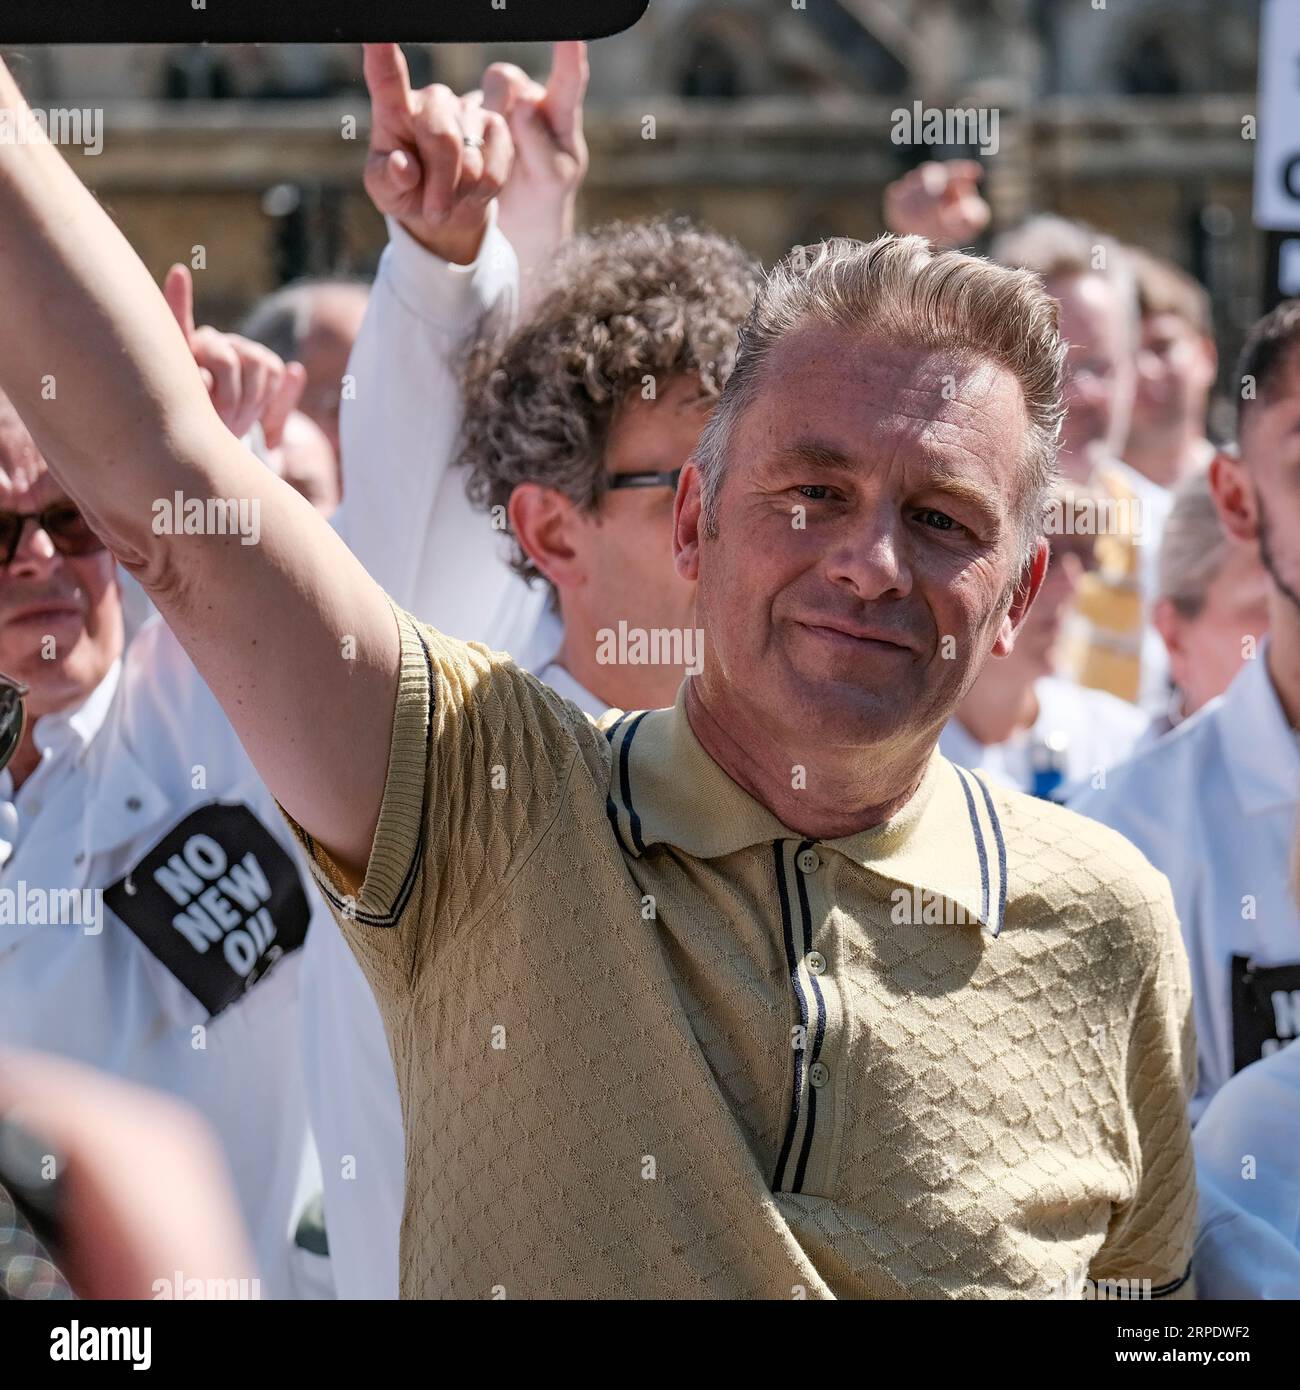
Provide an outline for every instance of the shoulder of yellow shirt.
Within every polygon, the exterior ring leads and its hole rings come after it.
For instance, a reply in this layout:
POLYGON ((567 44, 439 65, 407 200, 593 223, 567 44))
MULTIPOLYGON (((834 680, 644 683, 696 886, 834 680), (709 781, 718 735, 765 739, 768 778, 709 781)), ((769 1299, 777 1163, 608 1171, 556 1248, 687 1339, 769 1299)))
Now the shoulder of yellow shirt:
POLYGON ((1125 921, 1139 956, 1148 962, 1180 934, 1169 881, 1134 844, 1113 828, 1060 805, 983 778, 1000 817, 1008 853, 1008 906, 1029 907, 1026 898, 1037 898, 1044 917, 1054 914, 1066 920, 1076 915, 1098 922, 1125 921))

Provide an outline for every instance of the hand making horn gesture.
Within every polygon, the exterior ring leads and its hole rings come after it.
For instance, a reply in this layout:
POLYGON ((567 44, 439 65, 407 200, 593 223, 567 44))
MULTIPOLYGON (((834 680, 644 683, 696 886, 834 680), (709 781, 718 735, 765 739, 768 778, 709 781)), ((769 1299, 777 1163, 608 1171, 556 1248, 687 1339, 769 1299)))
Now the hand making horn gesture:
POLYGON ((495 63, 486 70, 483 80, 483 106, 506 118, 516 158, 500 197, 501 228, 518 254, 526 296, 533 276, 550 264, 555 251, 573 232, 577 194, 590 164, 583 128, 583 105, 589 77, 586 44, 576 40, 554 45, 551 69, 544 86, 513 64, 495 63))
POLYGON ((413 92, 405 59, 397 43, 364 45, 364 71, 372 107, 370 146, 365 171, 365 186, 378 211, 392 217, 431 252, 452 263, 467 264, 475 259, 487 225, 489 205, 507 180, 514 156, 508 124, 502 114, 486 109, 481 92, 459 97, 440 83, 413 92))

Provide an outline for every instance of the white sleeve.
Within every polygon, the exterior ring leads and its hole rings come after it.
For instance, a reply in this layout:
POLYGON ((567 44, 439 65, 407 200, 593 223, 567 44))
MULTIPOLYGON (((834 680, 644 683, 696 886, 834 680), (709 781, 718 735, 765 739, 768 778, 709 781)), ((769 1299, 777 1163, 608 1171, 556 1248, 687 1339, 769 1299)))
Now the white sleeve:
POLYGON ((383 253, 362 328, 350 356, 340 422, 344 498, 334 526, 366 568, 398 604, 429 621, 447 599, 436 591, 447 567, 429 563, 428 548, 436 543, 433 510, 458 441, 462 410, 457 358, 487 311, 498 308, 512 320, 518 303, 518 265, 513 248, 498 228, 495 203, 478 259, 467 267, 449 264, 426 250, 392 219, 388 219, 389 245, 383 253))

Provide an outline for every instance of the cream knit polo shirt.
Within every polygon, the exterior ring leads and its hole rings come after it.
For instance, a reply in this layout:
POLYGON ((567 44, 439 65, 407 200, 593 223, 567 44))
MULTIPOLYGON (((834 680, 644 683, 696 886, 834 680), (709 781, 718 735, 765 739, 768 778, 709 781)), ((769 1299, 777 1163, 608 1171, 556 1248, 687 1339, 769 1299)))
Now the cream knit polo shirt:
POLYGON ((1134 1280, 1133 1294, 1189 1296, 1196 1198, 1186 1108, 1195 1066, 1187 964, 1166 881, 1118 834, 1060 808, 987 784, 935 754, 913 800, 885 825, 839 840, 814 843, 789 830, 728 777, 694 738, 681 695, 673 709, 591 719, 498 653, 446 638, 399 613, 404 653, 386 789, 366 880, 354 900, 328 856, 299 831, 384 1015, 406 1118, 406 1189, 400 1283, 404 1297, 1034 1298, 1079 1296, 1087 1280, 1134 1280))

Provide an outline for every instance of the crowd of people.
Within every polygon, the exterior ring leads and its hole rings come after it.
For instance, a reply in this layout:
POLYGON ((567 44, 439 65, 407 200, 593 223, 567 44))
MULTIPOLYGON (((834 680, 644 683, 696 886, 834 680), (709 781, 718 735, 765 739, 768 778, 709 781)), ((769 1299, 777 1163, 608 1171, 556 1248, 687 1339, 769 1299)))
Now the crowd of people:
MULTIPOLYGON (((364 185, 389 234, 374 282, 295 284, 256 306, 237 335, 195 326, 191 272, 175 267, 161 291, 58 153, 38 139, 0 147, 1 289, 12 329, 0 343, 0 669, 29 716, 0 783, 0 1048, 0 1100, 58 1129, 48 1096, 88 1085, 42 1052, 186 1102, 224 1153, 225 1180, 193 1134, 156 1148, 161 1205, 192 1172, 198 1230, 119 1218, 120 1259, 104 1259, 100 1225, 78 1216, 65 1253, 85 1292, 149 1297, 154 1272, 259 1281, 265 1297, 1300 1297, 1300 915, 1295 848, 1300 779, 1300 473, 1300 306, 1285 303, 1254 326, 1240 362, 1236 440, 1205 437, 1218 368, 1208 295, 1178 267, 1062 217, 1036 216, 974 254, 991 221, 974 162, 925 163, 888 190, 882 237, 798 247, 767 273, 733 240, 676 216, 577 230, 587 55, 561 43, 546 84, 496 63, 473 93, 413 88, 397 45, 366 46, 372 122, 364 185)), ((68 1147, 92 1171, 98 1146, 83 1128, 68 1147)), ((6 71, 0 105, 23 108, 6 71)))

